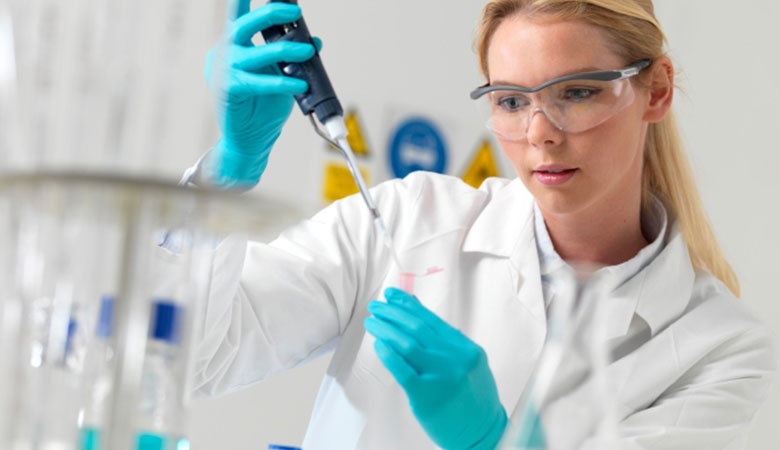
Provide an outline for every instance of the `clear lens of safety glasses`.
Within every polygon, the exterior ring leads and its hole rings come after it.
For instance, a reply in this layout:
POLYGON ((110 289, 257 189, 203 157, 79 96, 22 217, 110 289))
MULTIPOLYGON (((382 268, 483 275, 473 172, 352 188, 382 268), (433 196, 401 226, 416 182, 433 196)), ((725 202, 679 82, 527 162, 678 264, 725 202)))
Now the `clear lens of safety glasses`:
POLYGON ((635 91, 629 78, 637 74, 652 63, 648 60, 643 60, 625 69, 605 72, 593 72, 566 76, 553 80, 535 88, 506 85, 495 86, 487 85, 479 88, 470 95, 477 101, 480 114, 487 125, 499 138, 509 140, 525 140, 530 124, 538 112, 544 115, 553 125, 562 131, 576 133, 591 129, 603 123, 632 104, 635 98, 635 91))

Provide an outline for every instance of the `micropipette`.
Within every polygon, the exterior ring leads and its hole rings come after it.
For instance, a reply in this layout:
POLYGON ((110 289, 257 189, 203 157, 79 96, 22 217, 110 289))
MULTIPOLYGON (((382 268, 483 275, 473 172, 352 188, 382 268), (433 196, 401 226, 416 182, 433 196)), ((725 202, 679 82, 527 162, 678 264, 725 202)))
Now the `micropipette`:
MULTIPOLYGON (((343 116, 343 110, 330 81, 315 45, 315 56, 303 63, 278 63, 279 69, 286 75, 301 79, 309 83, 309 89, 306 93, 294 96, 303 114, 309 117, 317 134, 342 152, 352 176, 366 205, 374 218, 374 222, 382 235, 400 271, 401 265, 388 232, 360 171, 351 148, 347 140, 347 131, 343 116), (324 125, 325 131, 318 126, 317 120, 324 125)), ((314 44, 303 17, 298 20, 287 24, 269 27, 261 32, 267 43, 279 41, 290 41, 314 44)), ((297 0, 270 0, 269 3, 284 3, 297 5, 297 0)))

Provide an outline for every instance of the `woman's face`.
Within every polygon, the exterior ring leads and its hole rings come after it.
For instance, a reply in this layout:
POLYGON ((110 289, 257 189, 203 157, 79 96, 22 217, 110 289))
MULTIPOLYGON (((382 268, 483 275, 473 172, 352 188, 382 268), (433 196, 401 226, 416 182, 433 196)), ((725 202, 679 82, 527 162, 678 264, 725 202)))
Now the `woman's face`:
MULTIPOLYGON (((647 126, 643 119, 646 94, 634 85, 635 97, 632 104, 595 128, 577 133, 570 133, 557 129, 542 112, 533 114, 525 139, 510 141, 497 136, 498 141, 512 163, 517 174, 536 199, 541 209, 547 213, 566 214, 626 207, 625 202, 638 200, 641 189, 641 177, 644 141, 647 126), (561 176, 548 174, 542 166, 554 166, 553 170, 574 169, 569 175, 561 176)), ((582 72, 621 69, 634 61, 625 62, 610 49, 605 35, 596 27, 577 21, 541 20, 516 16, 504 20, 494 34, 488 51, 487 60, 491 83, 533 87, 558 77, 582 72)))

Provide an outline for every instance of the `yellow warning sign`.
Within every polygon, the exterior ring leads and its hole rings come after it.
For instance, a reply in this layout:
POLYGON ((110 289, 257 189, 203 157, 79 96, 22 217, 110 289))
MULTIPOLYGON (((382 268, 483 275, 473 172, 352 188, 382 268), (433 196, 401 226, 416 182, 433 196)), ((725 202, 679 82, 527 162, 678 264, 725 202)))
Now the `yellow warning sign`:
POLYGON ((481 143, 479 148, 461 178, 468 184, 478 189, 486 178, 500 176, 498 166, 493 154, 491 142, 486 140, 481 143))
MULTIPOLYGON (((353 152, 357 156, 361 156, 365 157, 369 156, 369 151, 356 111, 348 111, 345 118, 345 122, 348 133, 347 140, 353 152)), ((339 150, 331 146, 332 150, 338 151, 339 150)))
MULTIPOLYGON (((328 162, 325 167, 325 171, 323 179, 323 200, 329 203, 359 192, 358 188, 347 165, 343 163, 332 162, 328 162)), ((360 167, 360 170, 367 185, 370 185, 369 173, 367 169, 360 167)))

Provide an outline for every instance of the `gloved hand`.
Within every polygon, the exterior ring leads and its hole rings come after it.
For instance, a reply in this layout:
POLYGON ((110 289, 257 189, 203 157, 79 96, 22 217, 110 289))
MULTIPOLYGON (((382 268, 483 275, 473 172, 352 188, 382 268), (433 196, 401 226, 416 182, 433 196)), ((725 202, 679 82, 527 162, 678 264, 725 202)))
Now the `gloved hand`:
POLYGON ((444 449, 493 449, 499 442, 507 423, 507 416, 499 400, 496 386, 483 349, 422 305, 416 298, 399 289, 389 288, 385 291, 386 303, 371 301, 367 308, 373 316, 366 319, 364 324, 367 331, 376 337, 375 347, 378 357, 406 392, 414 415, 427 433, 438 446, 444 449))
POLYGON ((206 79, 216 99, 218 119, 222 136, 204 165, 209 183, 217 187, 228 188, 234 187, 249 188, 257 183, 267 164, 271 147, 280 135, 283 126, 290 115, 294 101, 293 94, 304 94, 309 88, 305 81, 283 75, 277 66, 278 62, 305 62, 315 54, 315 47, 309 44, 290 42, 277 42, 255 47, 251 40, 254 35, 271 26, 292 22, 301 18, 301 10, 296 4, 270 3, 250 11, 250 0, 237 0, 236 14, 230 23, 224 47, 219 45, 210 51, 207 58, 206 79))

